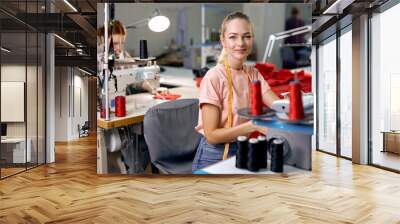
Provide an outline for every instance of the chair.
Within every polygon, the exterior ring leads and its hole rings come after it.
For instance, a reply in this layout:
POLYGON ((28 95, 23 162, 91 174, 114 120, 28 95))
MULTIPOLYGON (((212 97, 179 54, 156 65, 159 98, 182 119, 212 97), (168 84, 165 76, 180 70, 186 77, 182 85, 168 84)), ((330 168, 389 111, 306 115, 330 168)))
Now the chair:
POLYGON ((87 137, 89 134, 90 124, 89 126, 89 121, 85 121, 85 123, 80 127, 79 123, 78 126, 79 138, 82 137, 87 137))
POLYGON ((146 113, 144 119, 144 135, 146 143, 147 143, 151 162, 161 173, 174 174, 185 174, 192 173, 192 164, 200 139, 200 134, 194 129, 197 124, 199 110, 198 106, 199 102, 198 99, 182 99, 180 100, 164 102, 149 109, 146 113))

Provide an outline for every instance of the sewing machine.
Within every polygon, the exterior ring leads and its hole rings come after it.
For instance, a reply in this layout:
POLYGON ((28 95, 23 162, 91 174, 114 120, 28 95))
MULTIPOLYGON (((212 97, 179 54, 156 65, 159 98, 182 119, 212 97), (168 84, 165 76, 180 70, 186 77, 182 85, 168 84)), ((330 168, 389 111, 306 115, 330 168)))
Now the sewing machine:
POLYGON ((149 61, 146 66, 142 67, 138 67, 138 66, 126 68, 122 67, 113 71, 114 78, 114 82, 117 81, 117 83, 115 86, 115 92, 125 92, 127 86, 133 83, 139 83, 143 81, 147 81, 151 88, 155 90, 159 87, 160 67, 154 62, 149 61))
MULTIPOLYGON (((279 113, 288 114, 290 107, 289 109, 290 102, 288 98, 288 93, 284 93, 284 99, 274 101, 272 105, 272 109, 279 113)), ((302 96, 303 108, 305 112, 311 111, 313 110, 314 102, 314 97, 312 93, 303 93, 302 96)))
POLYGON ((154 94, 159 86, 160 88, 160 68, 155 62, 147 61, 147 66, 140 67, 137 65, 143 65, 143 61, 135 61, 131 59, 127 59, 121 60, 122 59, 116 61, 114 68, 108 81, 108 95, 110 104, 110 108, 113 113, 114 109, 114 100, 117 95, 122 96, 126 96, 126 91, 129 86, 133 84, 140 84, 136 87, 140 87, 139 92, 144 92, 148 91, 154 94), (143 81, 147 82, 143 86, 143 81), (145 85, 146 89, 142 89, 145 85))

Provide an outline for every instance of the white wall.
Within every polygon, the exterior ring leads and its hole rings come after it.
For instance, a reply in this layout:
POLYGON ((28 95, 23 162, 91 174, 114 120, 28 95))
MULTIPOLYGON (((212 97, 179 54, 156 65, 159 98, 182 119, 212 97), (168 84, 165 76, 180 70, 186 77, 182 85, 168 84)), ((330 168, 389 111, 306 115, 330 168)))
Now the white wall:
POLYGON ((55 114, 56 126, 55 141, 68 141, 78 138, 78 124, 83 125, 84 122, 88 120, 88 78, 77 69, 69 67, 56 67, 56 80, 55 87, 56 85, 55 98, 55 114), (81 106, 82 114, 79 110, 79 104, 81 106))
MULTIPOLYGON (((185 24, 186 32, 185 43, 188 47, 191 38, 195 44, 201 44, 201 4, 191 3, 180 3, 182 4, 170 3, 157 4, 149 3, 117 3, 115 9, 115 15, 116 19, 121 21, 125 26, 148 17, 151 15, 155 8, 160 9, 161 13, 169 17, 171 24, 168 30, 161 33, 155 33, 149 30, 147 26, 129 30, 125 48, 133 56, 138 56, 139 40, 145 38, 148 42, 149 56, 157 56, 164 52, 166 46, 170 43, 171 39, 177 39, 178 31, 178 9, 185 9, 185 24)), ((255 38, 255 46, 258 60, 262 59, 268 39, 269 35, 275 33, 283 31, 286 18, 287 8, 291 6, 290 4, 240 3, 231 3, 227 4, 207 4, 206 11, 206 27, 215 28, 219 30, 221 23, 226 14, 233 11, 241 10, 249 16, 254 26, 255 38)), ((269 62, 276 64, 279 68, 281 65, 281 59, 279 45, 282 41, 277 41, 269 62)), ((104 4, 97 4, 98 10, 97 23, 100 28, 104 23, 104 4)), ((301 11, 310 11, 305 4, 302 9, 300 4, 297 5, 301 11)))
MULTIPOLYGON (((27 83, 26 82, 25 77, 26 73, 26 68, 25 65, 2 65, 1 68, 1 80, 4 81, 19 81, 27 83)), ((12 123, 7 123, 7 136, 10 137, 25 137, 25 122, 10 122, 12 123)), ((1 110, 7 110, 7 108, 1 108, 1 110)), ((33 68, 29 67, 27 69, 30 70, 33 68)))
MULTIPOLYGON (((219 32, 221 27, 222 22, 226 15, 236 11, 240 11, 243 12, 243 6, 246 4, 240 3, 231 3, 221 4, 216 3, 212 4, 206 4, 205 7, 205 22, 206 28, 208 28, 211 35, 212 30, 213 28, 215 32, 219 32)), ((200 19, 202 17, 199 17, 199 21, 200 19)))
POLYGON ((72 97, 74 102, 72 104, 74 105, 73 109, 72 118, 73 116, 71 128, 72 126, 72 129, 70 134, 71 138, 75 138, 79 137, 78 128, 77 129, 78 123, 81 127, 83 125, 85 121, 88 121, 88 78, 85 76, 81 76, 84 74, 77 70, 75 70, 74 73, 74 84, 73 82, 74 88, 73 95, 72 97))
MULTIPOLYGON (((2 65, 1 68, 1 80, 4 81, 13 81, 26 82, 25 78, 26 74, 26 68, 29 74, 33 72, 33 70, 36 74, 36 67, 31 66, 25 67, 25 65, 2 65)), ((25 127, 26 122, 8 122, 7 129, 7 136, 10 137, 25 137, 25 127)), ((27 114, 29 123, 32 119, 33 120, 30 115, 31 114, 27 114)), ((27 94, 28 98, 28 102, 30 102, 32 97, 28 97, 31 95, 29 93, 27 94)), ((1 110, 7 110, 7 108, 1 108, 1 110)), ((31 125, 27 126, 31 128, 31 125)), ((35 90, 34 94, 35 92, 36 94, 36 88, 35 90)), ((35 117, 36 119, 36 115, 35 113, 35 117)), ((10 113, 12 112, 11 110, 10 113)))
MULTIPOLYGON (((128 33, 125 48, 132 56, 138 56, 139 52, 139 40, 146 39, 148 43, 148 48, 149 56, 157 56, 164 52, 166 46, 170 43, 171 39, 176 39, 178 31, 178 16, 177 9, 187 9, 186 14, 185 26, 186 26, 188 35, 185 43, 189 45, 190 38, 193 38, 195 44, 200 43, 201 37, 201 21, 200 4, 193 4, 185 3, 187 4, 166 3, 161 4, 159 3, 155 4, 151 3, 117 3, 115 9, 116 14, 115 19, 122 21, 121 22, 126 26, 149 17, 151 16, 156 8, 160 10, 162 14, 166 16, 170 19, 171 25, 166 31, 159 33, 155 33, 149 30, 147 25, 134 29, 128 30, 128 33)), ((104 23, 104 4, 97 4, 98 10, 97 24, 100 28, 104 23)))
POLYGON ((56 123, 55 132, 55 141, 67 141, 67 119, 69 115, 68 112, 68 102, 69 98, 68 93, 68 83, 69 85, 68 76, 68 67, 56 67, 55 70, 55 125, 56 123))
MULTIPOLYGON (((255 36, 255 45, 257 52, 257 58, 262 61, 268 39, 271 34, 284 31, 285 17, 285 10, 286 4, 273 4, 253 3, 251 4, 244 4, 244 13, 248 15, 253 24, 255 36)), ((277 41, 274 46, 273 52, 272 52, 270 60, 268 62, 276 65, 277 67, 281 67, 281 59, 280 55, 279 46, 280 41, 277 41)))
MULTIPOLYGON (((316 73, 317 75, 317 70, 316 66, 317 60, 317 50, 315 45, 312 46, 311 59, 311 73, 313 74, 312 77, 312 91, 314 95, 314 115, 318 114, 317 113, 317 109, 316 105, 317 99, 316 101, 317 96, 316 92, 317 86, 316 87, 317 80, 316 73)), ((314 130, 314 134, 312 137, 312 149, 314 150, 318 149, 316 147, 316 134, 317 124, 315 121, 313 126, 314 130)))
MULTIPOLYGON (((25 114, 26 109, 26 120, 22 122, 7 122, 7 137, 14 138, 12 137, 25 138, 25 134, 31 141, 31 153, 34 162, 36 162, 37 154, 38 153, 39 163, 44 163, 44 115, 43 111, 44 107, 44 96, 43 79, 44 75, 40 66, 39 67, 30 65, 27 66, 19 64, 3 64, 1 67, 1 81, 12 81, 24 82, 26 86, 26 105, 21 108, 21 112, 25 114)), ((1 108, 2 112, 13 113, 12 108, 1 108)), ((24 94, 23 90, 20 94, 24 94)), ((6 95, 1 97, 7 97, 6 95)))

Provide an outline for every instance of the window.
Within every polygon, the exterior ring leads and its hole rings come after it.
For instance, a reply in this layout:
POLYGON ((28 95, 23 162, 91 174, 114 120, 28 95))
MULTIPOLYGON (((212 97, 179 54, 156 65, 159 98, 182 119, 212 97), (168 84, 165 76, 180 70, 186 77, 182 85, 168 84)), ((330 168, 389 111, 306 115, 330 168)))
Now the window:
POLYGON ((393 169, 400 170, 400 101, 398 97, 400 96, 400 70, 398 56, 400 49, 400 45, 398 41, 400 38, 400 33, 393 27, 397 27, 400 20, 400 3, 393 7, 379 14, 374 15, 371 20, 371 61, 372 68, 371 75, 371 116, 372 164, 379 165, 393 169))
POLYGON ((349 27, 345 29, 340 37, 340 154, 345 157, 352 158, 352 38, 351 25, 349 27))
POLYGON ((318 149, 324 151, 332 153, 336 153, 336 83, 336 40, 334 35, 326 43, 319 46, 318 51, 318 99, 318 149))
MULTIPOLYGON (((2 138, 0 146, 0 178, 2 178, 18 173, 45 163, 45 61, 46 57, 45 46, 45 35, 31 26, 29 26, 22 21, 3 12, 0 12, 2 19, 0 30, 0 74, 1 104, 0 108, 2 116, 1 120, 2 128, 2 138)), ((13 9, 17 15, 23 17, 31 13, 40 13, 43 9, 40 7, 45 4, 45 1, 37 1, 33 2, 21 1, 2 1, 0 7, 8 7, 13 9)))

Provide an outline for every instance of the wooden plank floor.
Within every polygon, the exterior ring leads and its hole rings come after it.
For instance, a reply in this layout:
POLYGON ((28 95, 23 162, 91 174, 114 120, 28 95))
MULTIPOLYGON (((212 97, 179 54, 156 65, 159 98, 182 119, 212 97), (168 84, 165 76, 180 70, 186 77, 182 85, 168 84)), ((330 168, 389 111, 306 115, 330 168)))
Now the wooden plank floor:
POLYGON ((321 153, 314 152, 313 172, 292 176, 162 176, 100 176, 96 174, 96 141, 95 136, 66 144, 57 144, 56 151, 57 163, 40 167, 0 181, 0 223, 180 223, 386 223, 400 223, 400 175, 368 166, 351 165, 350 161, 340 159, 321 153))
POLYGON ((20 172, 24 171, 25 169, 25 167, 21 168, 22 167, 16 168, 8 168, 10 167, 4 168, 5 167, 1 168, 1 173, 2 177, 6 177, 17 173, 20 172))

